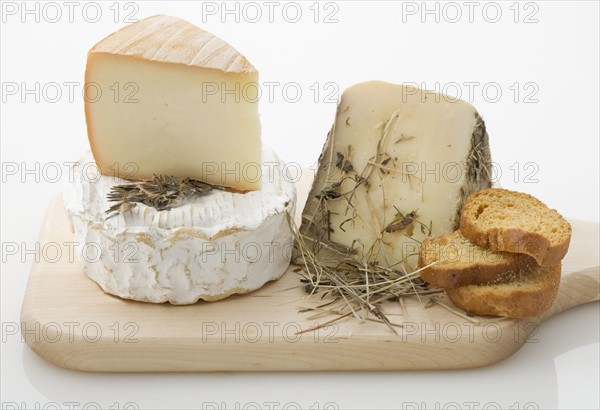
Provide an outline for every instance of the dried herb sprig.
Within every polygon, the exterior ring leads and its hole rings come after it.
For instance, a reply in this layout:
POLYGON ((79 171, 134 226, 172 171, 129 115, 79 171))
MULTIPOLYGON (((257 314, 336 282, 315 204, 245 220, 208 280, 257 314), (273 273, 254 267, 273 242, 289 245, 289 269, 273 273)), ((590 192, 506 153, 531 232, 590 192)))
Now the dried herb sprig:
POLYGON ((322 312, 335 315, 340 319, 353 315, 361 321, 367 320, 369 314, 386 324, 391 331, 396 332, 393 325, 380 308, 379 303, 390 300, 396 300, 409 295, 430 295, 442 292, 441 288, 429 288, 421 278, 419 272, 432 265, 426 266, 411 272, 406 272, 374 262, 368 262, 355 246, 360 245, 356 243, 351 247, 304 235, 297 228, 289 215, 288 220, 294 236, 298 256, 293 262, 303 268, 301 281, 304 285, 307 293, 325 298, 332 298, 340 303, 320 305, 314 309, 322 312), (323 257, 326 252, 330 257, 323 257))
POLYGON ((159 175, 154 175, 153 181, 143 181, 127 184, 116 185, 112 187, 107 196, 108 202, 116 202, 106 211, 108 218, 131 209, 140 203, 154 208, 158 210, 166 210, 178 205, 185 199, 204 195, 215 189, 224 189, 220 187, 189 178, 179 178, 171 176, 159 175))

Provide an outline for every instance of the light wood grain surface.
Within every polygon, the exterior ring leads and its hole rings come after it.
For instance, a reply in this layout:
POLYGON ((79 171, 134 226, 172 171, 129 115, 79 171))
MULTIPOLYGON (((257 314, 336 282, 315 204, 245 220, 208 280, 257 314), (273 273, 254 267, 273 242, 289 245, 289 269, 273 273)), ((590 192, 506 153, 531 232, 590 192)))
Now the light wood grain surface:
MULTIPOLYGON (((50 205, 40 236, 41 259, 33 265, 21 313, 22 330, 26 343, 39 355, 48 361, 62 367, 90 371, 258 371, 381 370, 451 369, 483 366, 502 360, 518 350, 537 329, 544 319, 577 305, 600 300, 599 224, 572 220, 573 234, 570 250, 563 263, 563 274, 559 294, 552 308, 541 318, 523 320, 479 318, 473 323, 436 305, 423 310, 425 300, 409 299, 404 313, 397 302, 384 304, 384 310, 392 322, 401 325, 395 334, 382 324, 369 321, 361 323, 353 317, 310 332, 299 332, 329 321, 331 316, 309 320, 310 313, 300 313, 299 308, 320 302, 307 299, 292 265, 283 278, 247 295, 239 295, 214 303, 201 302, 190 306, 159 305, 130 301, 107 295, 85 275, 70 251, 72 238, 61 202, 59 197, 50 205)), ((299 208, 303 205, 308 189, 307 181, 299 185, 299 208)))

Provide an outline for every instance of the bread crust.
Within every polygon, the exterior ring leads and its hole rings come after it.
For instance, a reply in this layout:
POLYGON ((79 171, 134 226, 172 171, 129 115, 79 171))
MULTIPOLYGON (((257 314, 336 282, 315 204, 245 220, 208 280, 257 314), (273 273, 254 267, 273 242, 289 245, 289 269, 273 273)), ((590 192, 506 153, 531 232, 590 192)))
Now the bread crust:
POLYGON ((516 262, 513 264, 506 264, 491 266, 483 266, 475 264, 469 268, 447 267, 437 268, 431 267, 421 271, 421 278, 430 284, 445 287, 443 288, 464 286, 469 284, 482 285, 486 285, 503 282, 508 280, 516 274, 521 268, 521 266, 526 266, 526 262, 516 262))
POLYGON ((541 204, 541 202, 530 195, 496 188, 490 188, 478 192, 470 196, 465 203, 461 212, 460 231, 467 239, 481 247, 496 252, 503 252, 522 253, 532 256, 540 266, 554 266, 560 263, 566 254, 570 243, 571 233, 571 227, 557 211, 549 210, 558 221, 564 222, 564 226, 568 231, 567 237, 559 243, 552 245, 551 240, 543 234, 518 227, 510 228, 493 227, 489 228, 482 227, 476 217, 478 209, 481 205, 478 201, 481 197, 493 190, 502 194, 517 196, 526 200, 541 204))
MULTIPOLYGON (((455 287, 473 284, 480 285, 498 283, 508 280, 521 270, 531 268, 536 264, 534 259, 527 255, 514 255, 510 254, 494 263, 473 260, 468 263, 439 263, 431 266, 425 269, 420 272, 421 278, 430 284, 445 287, 455 287)), ((435 246, 444 246, 435 242, 440 242, 438 237, 425 239, 421 246, 421 251, 419 255, 419 267, 424 267, 440 259, 430 257, 429 248, 435 246)))
POLYGON ((446 289, 447 295, 456 306, 472 314, 503 316, 518 318, 535 317, 540 315, 550 308, 558 293, 561 275, 561 265, 550 267, 536 267, 537 273, 525 279, 523 283, 512 282, 496 286, 469 285, 446 289))
POLYGON ((449 298, 458 307, 472 314, 503 316, 518 318, 539 316, 550 308, 557 295, 561 277, 561 261, 567 252, 571 236, 571 225, 555 210, 549 209, 545 204, 530 195, 496 188, 480 190, 469 196, 462 209, 459 231, 443 236, 423 240, 419 257, 420 266, 426 266, 434 262, 438 263, 423 270, 420 276, 427 282, 444 287, 449 298), (472 244, 477 247, 475 257, 453 259, 440 251, 432 254, 432 249, 450 244, 458 246, 459 251, 464 247, 468 247, 472 244), (497 262, 491 262, 486 258, 485 249, 498 254, 497 262))

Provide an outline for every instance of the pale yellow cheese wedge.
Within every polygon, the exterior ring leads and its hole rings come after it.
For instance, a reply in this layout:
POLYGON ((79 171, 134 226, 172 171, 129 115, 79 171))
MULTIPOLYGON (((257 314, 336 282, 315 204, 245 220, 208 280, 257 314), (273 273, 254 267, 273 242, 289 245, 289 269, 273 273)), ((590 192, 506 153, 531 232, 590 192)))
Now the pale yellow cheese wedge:
POLYGON ((85 79, 85 108, 89 140, 95 159, 103 174, 138 180, 152 179, 153 174, 160 174, 193 178, 243 191, 260 189, 261 163, 260 122, 258 112, 258 72, 245 57, 223 40, 181 19, 160 15, 148 18, 127 26, 103 39, 89 51, 85 79))
MULTIPOLYGON (((427 236, 447 234, 457 229, 462 203, 470 193, 491 186, 491 163, 487 133, 483 121, 473 106, 463 101, 408 86, 373 81, 352 86, 343 93, 338 108, 334 125, 329 134, 321 155, 315 181, 303 212, 301 233, 312 239, 306 243, 314 244, 327 242, 335 248, 336 244, 351 248, 361 260, 408 271, 416 268, 420 244, 427 236)), ((325 263, 333 256, 326 252, 320 256, 325 263)))

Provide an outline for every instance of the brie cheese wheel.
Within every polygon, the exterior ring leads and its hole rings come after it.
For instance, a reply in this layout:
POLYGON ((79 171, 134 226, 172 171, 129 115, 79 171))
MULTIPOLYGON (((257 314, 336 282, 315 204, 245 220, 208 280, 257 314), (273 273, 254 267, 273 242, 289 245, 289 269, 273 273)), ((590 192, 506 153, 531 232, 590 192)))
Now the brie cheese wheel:
MULTIPOLYGON (((473 106, 457 99, 412 87, 373 81, 352 86, 343 93, 338 108, 334 125, 328 136, 321 156, 315 181, 303 212, 301 233, 312 238, 349 247, 362 259, 402 271, 415 269, 421 241, 429 235, 443 235, 457 229, 462 202, 470 193, 491 186, 491 160, 487 133, 483 121, 473 106)), ((330 255, 321 255, 323 261, 330 255)))
POLYGON ((292 179, 284 174, 283 164, 272 151, 263 151, 262 186, 260 190, 244 193, 215 190, 203 196, 185 200, 182 204, 171 209, 159 211, 143 204, 109 218, 106 212, 113 203, 107 202, 107 194, 114 185, 132 183, 125 180, 100 174, 90 153, 74 166, 73 177, 64 190, 64 205, 74 233, 77 255, 87 275, 106 292, 124 298, 157 303, 191 304, 200 300, 215 301, 236 293, 245 293, 260 287, 270 280, 278 279, 286 270, 289 264, 293 238, 287 215, 294 216, 296 195, 292 179))
POLYGON ((85 76, 85 110, 89 141, 95 160, 103 174, 133 180, 151 180, 154 174, 196 179, 220 186, 230 187, 241 191, 256 190, 260 188, 261 143, 260 139, 261 127, 258 111, 260 92, 258 85, 258 72, 243 55, 223 40, 183 20, 159 14, 129 25, 103 39, 89 51, 85 76))

